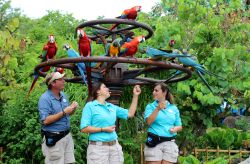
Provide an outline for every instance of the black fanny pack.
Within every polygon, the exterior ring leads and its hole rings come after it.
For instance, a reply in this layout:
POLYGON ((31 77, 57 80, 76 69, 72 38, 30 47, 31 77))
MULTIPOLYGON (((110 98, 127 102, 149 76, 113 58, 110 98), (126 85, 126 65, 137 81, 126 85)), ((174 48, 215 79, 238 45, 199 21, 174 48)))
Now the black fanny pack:
POLYGON ((57 141, 58 141, 64 137, 69 133, 69 130, 64 131, 60 132, 53 132, 43 131, 42 129, 42 135, 43 135, 45 136, 46 144, 48 147, 51 147, 55 145, 57 141))
POLYGON ((156 145, 166 141, 170 141, 175 139, 175 137, 164 137, 156 135, 152 133, 148 132, 146 143, 147 146, 150 147, 155 147, 156 145))

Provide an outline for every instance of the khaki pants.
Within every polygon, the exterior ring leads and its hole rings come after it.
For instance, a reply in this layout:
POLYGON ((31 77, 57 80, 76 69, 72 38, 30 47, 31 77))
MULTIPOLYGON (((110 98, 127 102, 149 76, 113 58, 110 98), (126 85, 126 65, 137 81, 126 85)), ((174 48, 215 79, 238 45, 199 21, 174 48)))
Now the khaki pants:
POLYGON ((177 162, 178 156, 178 151, 179 153, 178 147, 174 141, 167 141, 162 143, 161 143, 157 145, 156 146, 151 148, 145 145, 144 151, 145 161, 161 161, 163 160, 174 163, 177 162))
POLYGON ((124 160, 122 149, 122 148, 118 142, 116 142, 116 144, 111 146, 105 145, 93 145, 89 144, 87 150, 87 164, 123 164, 124 160))
POLYGON ((45 137, 43 138, 42 149, 43 154, 45 157, 45 164, 60 164, 73 163, 75 162, 74 151, 74 145, 72 137, 70 133, 58 141, 55 146, 49 147, 46 145, 45 141, 45 137))

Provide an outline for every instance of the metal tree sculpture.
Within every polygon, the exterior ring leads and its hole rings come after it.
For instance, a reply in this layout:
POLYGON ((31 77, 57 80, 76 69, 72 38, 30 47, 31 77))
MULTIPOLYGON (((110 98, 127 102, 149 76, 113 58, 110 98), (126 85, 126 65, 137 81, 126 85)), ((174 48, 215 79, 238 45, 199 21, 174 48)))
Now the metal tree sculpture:
MULTIPOLYGON (((122 93, 122 87, 126 85, 133 85, 137 84, 144 85, 150 85, 155 83, 160 82, 172 83, 185 80, 191 77, 191 72, 189 69, 177 64, 166 61, 152 61, 147 59, 141 58, 130 58, 122 57, 114 58, 106 56, 97 56, 93 57, 65 58, 60 59, 52 60, 38 64, 35 68, 36 72, 41 68, 47 66, 55 66, 64 68, 69 69, 73 72, 77 69, 72 63, 92 62, 98 62, 113 63, 109 69, 106 74, 103 74, 101 69, 91 68, 91 77, 92 83, 98 81, 102 81, 110 88, 111 92, 111 96, 109 99, 109 101, 115 104, 119 104, 119 100, 122 93), (167 71, 172 69, 181 71, 186 74, 171 78, 170 79, 167 77, 163 79, 159 79, 144 77, 148 74, 155 72, 167 71), (140 68, 129 70, 128 67, 128 63, 147 66, 144 68, 140 68)), ((89 38, 97 43, 105 44, 109 43, 119 37, 128 37, 133 38, 135 33, 134 31, 139 29, 139 31, 148 32, 145 36, 146 39, 150 38, 153 34, 153 30, 148 25, 134 21, 121 19, 105 19, 101 20, 95 20, 86 22, 79 25, 76 29, 84 28, 89 38), (117 24, 116 28, 111 30, 107 27, 110 27, 110 24, 117 24)), ((77 83, 83 83, 82 78, 76 76, 64 79, 68 82, 77 83)), ((38 72, 41 76, 45 76, 46 74, 42 72, 38 72)), ((88 96, 88 100, 92 99, 88 96)))

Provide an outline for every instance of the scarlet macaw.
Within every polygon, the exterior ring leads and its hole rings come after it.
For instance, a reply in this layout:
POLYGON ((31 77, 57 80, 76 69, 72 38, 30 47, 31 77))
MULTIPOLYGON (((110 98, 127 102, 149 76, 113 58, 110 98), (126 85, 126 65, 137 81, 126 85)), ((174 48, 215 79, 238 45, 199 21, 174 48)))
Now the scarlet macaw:
MULTIPOLYGON (((122 16, 116 17, 122 19, 126 19, 135 20, 137 18, 138 12, 142 11, 141 10, 141 6, 135 6, 129 9, 124 10, 121 15, 122 16)), ((111 28, 110 30, 112 30, 118 26, 120 24, 114 24, 111 28)))
POLYGON ((145 41, 145 37, 143 36, 138 36, 136 37, 129 42, 125 42, 121 47, 121 50, 119 56, 129 56, 134 57, 134 56, 138 50, 139 43, 143 42, 145 41))
POLYGON ((120 17, 117 18, 126 19, 130 19, 135 20, 137 17, 138 12, 142 11, 141 10, 141 6, 135 6, 129 9, 124 10, 120 17))
POLYGON ((54 35, 49 35, 49 39, 47 43, 47 44, 44 45, 42 55, 38 56, 42 59, 42 62, 46 61, 50 59, 54 59, 54 58, 56 54, 58 49, 57 45, 55 41, 54 35))
MULTIPOLYGON (((91 55, 91 41, 88 37, 86 33, 85 33, 83 29, 79 28, 77 29, 78 39, 78 47, 80 56, 86 57, 90 57, 91 55)), ((91 63, 89 62, 87 62, 85 63, 86 67, 87 78, 88 84, 88 88, 90 94, 92 92, 92 88, 91 73, 91 63)))
POLYGON ((78 39, 78 48, 80 56, 89 57, 91 56, 91 42, 87 35, 84 31, 84 30, 79 28, 77 31, 78 39))
MULTIPOLYGON (((121 57, 125 57, 129 56, 130 57, 134 57, 134 56, 138 50, 138 47, 140 42, 144 42, 145 41, 145 37, 143 36, 138 36, 136 37, 129 42, 125 42, 121 47, 121 48, 120 52, 118 56, 121 57)), ((107 69, 108 70, 116 64, 116 62, 108 64, 106 68, 101 71, 102 73, 106 73, 107 69)))
MULTIPOLYGON (((58 47, 57 46, 56 42, 55 41, 54 35, 49 35, 49 39, 47 43, 44 45, 42 55, 38 56, 42 59, 41 62, 44 62, 51 59, 54 59, 57 52, 58 47)), ((39 73, 38 72, 34 72, 34 79, 29 90, 28 95, 30 94, 34 87, 36 82, 37 81, 39 77, 39 73)), ((38 71, 45 72, 46 72, 50 70, 50 66, 46 66, 42 68, 38 71)))

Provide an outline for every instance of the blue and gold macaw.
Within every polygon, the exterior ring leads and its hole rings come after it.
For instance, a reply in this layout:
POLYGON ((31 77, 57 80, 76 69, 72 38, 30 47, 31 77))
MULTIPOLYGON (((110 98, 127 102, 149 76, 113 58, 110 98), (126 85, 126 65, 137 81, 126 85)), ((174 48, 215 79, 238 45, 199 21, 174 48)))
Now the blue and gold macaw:
POLYGON ((120 47, 121 49, 120 42, 121 40, 119 39, 115 39, 112 43, 108 44, 107 44, 106 48, 105 52, 106 50, 106 56, 114 57, 118 57, 118 55, 120 52, 120 47))
MULTIPOLYGON (((192 70, 193 69, 198 75, 208 88, 212 93, 213 93, 213 92, 210 86, 204 77, 205 74, 207 74, 211 76, 214 76, 221 79, 225 79, 224 78, 209 71, 205 69, 205 67, 198 63, 193 59, 191 58, 193 57, 178 57, 178 61, 184 66, 188 67, 192 70)), ((167 79, 166 82, 180 74, 184 73, 183 72, 179 71, 179 70, 175 72, 174 75, 167 79)), ((188 55, 188 52, 185 50, 183 50, 183 53, 184 55, 188 55)))
MULTIPOLYGON (((88 85, 87 81, 86 80, 85 71, 86 73, 86 67, 84 63, 78 63, 74 64, 76 65, 82 78, 84 83, 87 85, 88 85)), ((65 51, 66 49, 69 58, 76 58, 80 57, 79 53, 74 50, 75 49, 69 48, 71 47, 67 44, 65 44, 63 48, 64 48, 65 51)))
POLYGON ((160 60, 167 59, 167 58, 169 59, 179 57, 192 57, 188 55, 181 54, 176 50, 170 51, 172 52, 167 52, 162 50, 153 48, 151 47, 146 47, 144 50, 144 51, 148 57, 151 57, 150 61, 151 60, 157 60, 155 59, 160 60))

